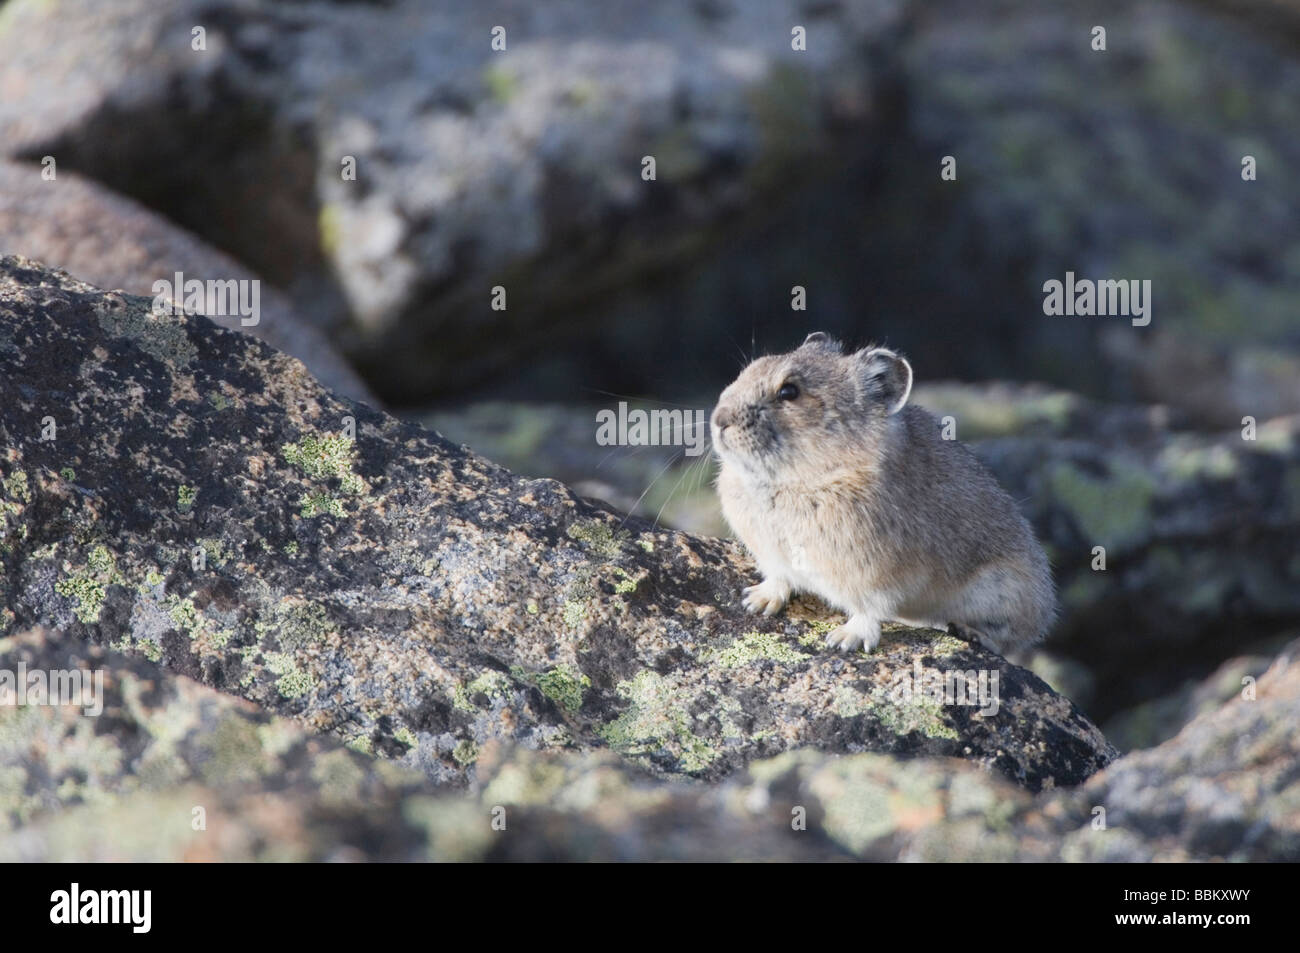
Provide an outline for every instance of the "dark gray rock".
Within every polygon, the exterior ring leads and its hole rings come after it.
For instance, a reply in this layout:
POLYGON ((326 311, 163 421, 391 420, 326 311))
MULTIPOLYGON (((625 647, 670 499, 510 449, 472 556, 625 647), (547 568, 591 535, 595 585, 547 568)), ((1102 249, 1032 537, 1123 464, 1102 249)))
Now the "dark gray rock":
MULTIPOLYGON (((1295 47, 1275 42, 1278 25, 1294 22, 1281 4, 1272 11, 1270 36, 1208 9, 1243 5, 1214 3, 1037 2, 1002 0, 977 5, 947 0, 924 6, 903 56, 910 138, 923 154, 956 156, 959 176, 954 183, 928 177, 907 204, 960 209, 948 231, 980 235, 988 255, 979 300, 993 302, 1013 336, 1007 344, 1038 377, 1115 399, 1139 399, 1184 408, 1208 429, 1238 426, 1246 414, 1262 419, 1300 412, 1300 328, 1294 320, 1294 303, 1300 295, 1300 240, 1292 224, 1300 218, 1300 191, 1287 171, 1300 163, 1300 138, 1294 134, 1300 77, 1295 47), (1045 316, 1042 284, 1069 271, 1081 278, 1150 279, 1154 306, 1150 326, 1134 328, 1126 318, 1045 316), (1257 159, 1257 180, 1242 181, 1242 159, 1257 159), (1106 28, 1107 51, 1092 50, 1092 29, 1106 28)), ((886 178, 901 190, 908 182, 886 178)))

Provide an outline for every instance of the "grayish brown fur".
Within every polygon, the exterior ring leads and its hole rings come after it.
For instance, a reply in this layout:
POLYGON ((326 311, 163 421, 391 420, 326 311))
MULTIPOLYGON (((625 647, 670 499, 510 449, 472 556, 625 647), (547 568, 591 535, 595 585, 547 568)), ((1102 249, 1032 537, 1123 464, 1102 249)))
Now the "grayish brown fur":
POLYGON ((893 351, 871 347, 846 355, 827 335, 816 333, 793 353, 756 358, 722 394, 711 418, 713 445, 721 463, 717 486, 725 518, 757 562, 764 581, 745 590, 746 608, 769 615, 780 611, 794 591, 812 592, 851 617, 827 637, 828 644, 846 649, 876 647, 883 619, 940 628, 950 625, 1003 655, 1026 648, 1044 637, 1055 617, 1056 601, 1048 562, 1027 521, 987 469, 959 441, 942 439, 940 421, 922 408, 907 404, 912 382, 911 366, 893 351), (799 396, 784 400, 777 394, 790 383, 799 396))

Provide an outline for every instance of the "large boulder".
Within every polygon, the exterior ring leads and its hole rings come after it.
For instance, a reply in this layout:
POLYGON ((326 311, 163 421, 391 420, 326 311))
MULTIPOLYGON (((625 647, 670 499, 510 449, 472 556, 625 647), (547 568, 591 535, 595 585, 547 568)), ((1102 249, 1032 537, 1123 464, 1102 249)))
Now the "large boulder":
POLYGON ((882 187, 908 191, 911 207, 953 209, 947 232, 974 236, 987 254, 978 301, 1015 316, 1016 333, 1008 347, 1038 377, 1111 397, 1164 403, 1185 409, 1208 428, 1238 427, 1246 414, 1259 419, 1300 412, 1300 328, 1293 316, 1300 289, 1299 191, 1288 171, 1300 163, 1300 138, 1294 134, 1300 75, 1295 49, 1219 11, 1232 7, 1257 13, 1269 5, 1271 23, 1294 24, 1294 4, 1165 3, 1001 1, 977 4, 943 0, 926 6, 903 56, 910 141, 921 154, 956 157, 957 181, 940 182, 937 174, 881 176, 882 187), (1135 327, 1128 318, 1044 315, 1044 283, 1069 272, 1086 279, 1134 279, 1151 281, 1150 325, 1135 327), (1105 29, 1105 50, 1094 49, 1097 26, 1105 29))
POLYGON ((7 153, 33 160, 47 155, 148 204, 328 311, 340 303, 321 292, 326 276, 335 276, 360 352, 369 356, 376 381, 396 397, 452 389, 536 345, 581 302, 715 239, 728 219, 766 203, 812 167, 876 150, 884 72, 901 21, 896 0, 808 6, 796 0, 765 0, 740 6, 679 0, 637 8, 574 0, 535 5, 484 3, 443 6, 408 0, 387 4, 273 3, 262 0, 129 0, 109 5, 13 0, 0 19, 0 142, 7 153), (508 309, 493 309, 491 288, 506 286, 508 309), (646 155, 657 163, 653 182, 641 178, 646 155), (806 49, 796 50, 795 27, 806 30, 806 49), (505 50, 492 49, 497 27, 503 28, 505 50), (356 160, 356 179, 344 178, 347 160, 356 160))
POLYGON ((1088 719, 1028 671, 940 632, 892 628, 875 654, 846 657, 824 650, 821 640, 831 621, 816 603, 797 604, 775 621, 745 615, 739 595, 754 573, 737 544, 653 528, 585 502, 555 481, 523 479, 438 436, 327 392, 293 359, 195 316, 153 314, 148 299, 102 291, 24 259, 0 258, 0 433, 4 440, 0 621, 7 629, 43 625, 136 653, 365 749, 400 757, 439 782, 464 782, 486 742, 501 738, 533 749, 612 748, 659 775, 717 779, 759 758, 809 744, 830 751, 955 755, 995 768, 1027 789, 1079 782, 1115 754, 1088 719), (996 704, 977 706, 954 679, 965 672, 996 704))
POLYGON ((737 350, 782 351, 813 330, 828 330, 861 344, 873 339, 910 353, 922 378, 1037 380, 1104 400, 1180 407, 1197 427, 1213 430, 1300 412, 1300 325, 1293 319, 1300 288, 1300 191, 1286 171, 1300 164, 1296 103, 1300 100, 1300 62, 1295 45, 1277 42, 1294 3, 1155 0, 1149 3, 940 0, 908 7, 908 29, 889 57, 899 94, 882 115, 884 155, 792 183, 788 200, 737 238, 652 281, 626 285, 588 314, 559 371, 552 358, 531 373, 528 393, 570 400, 575 385, 680 402, 697 400, 701 377, 716 391, 735 373, 737 350), (1045 281, 1064 281, 1068 271, 1080 278, 1151 281, 1151 324, 1135 328, 1130 317, 1045 315, 1045 281), (807 288, 807 312, 791 311, 791 287, 807 288), (1107 29, 1107 51, 1091 49, 1095 25, 1107 29), (1245 156, 1254 156, 1256 180, 1242 180, 1245 156), (1260 30, 1236 17, 1247 9, 1259 14, 1260 30), (955 180, 941 177, 948 156, 955 161, 955 180))

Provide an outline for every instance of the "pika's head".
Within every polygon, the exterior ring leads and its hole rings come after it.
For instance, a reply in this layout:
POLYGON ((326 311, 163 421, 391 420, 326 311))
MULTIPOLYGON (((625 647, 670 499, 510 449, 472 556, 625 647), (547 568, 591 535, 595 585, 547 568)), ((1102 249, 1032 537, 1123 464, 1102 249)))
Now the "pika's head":
POLYGON ((912 387, 912 369, 906 360, 888 349, 871 347, 844 355, 838 342, 821 332, 814 332, 797 349, 785 354, 761 357, 751 362, 721 394, 710 420, 713 445, 723 463, 738 466, 756 478, 770 480, 799 479, 801 474, 824 475, 863 453, 870 453, 879 444, 889 420, 905 406, 912 387))

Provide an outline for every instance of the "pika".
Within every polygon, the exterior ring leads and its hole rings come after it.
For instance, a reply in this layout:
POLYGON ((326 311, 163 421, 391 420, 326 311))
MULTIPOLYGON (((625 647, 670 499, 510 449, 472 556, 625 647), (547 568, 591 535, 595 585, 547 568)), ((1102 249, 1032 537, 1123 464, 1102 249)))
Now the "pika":
POLYGON ((1044 637, 1056 615, 1056 599, 1049 564, 1026 519, 993 476, 959 441, 942 439, 939 420, 908 401, 914 380, 910 363, 889 349, 869 347, 848 354, 827 334, 816 331, 791 353, 757 358, 722 393, 710 419, 713 448, 721 463, 716 485, 725 519, 758 564, 763 581, 744 590, 745 608, 771 616, 782 610, 794 592, 810 592, 850 616, 826 637, 830 647, 875 649, 883 620, 952 630, 1003 655, 1027 648, 1044 637))

